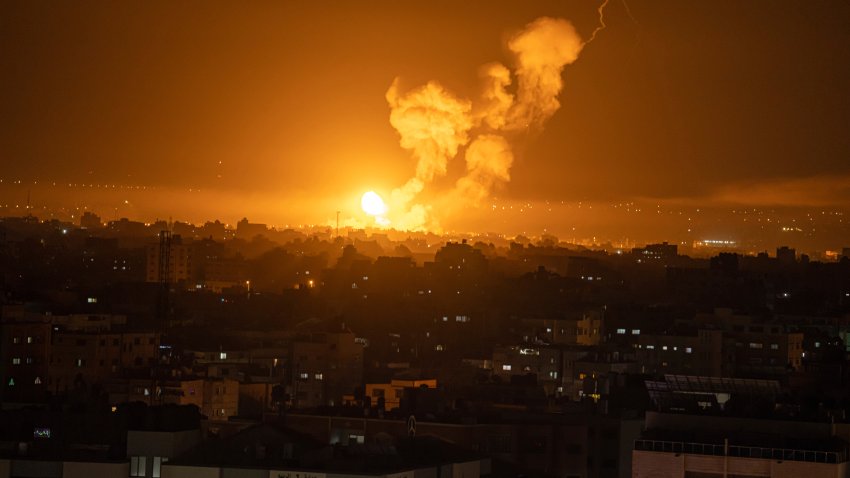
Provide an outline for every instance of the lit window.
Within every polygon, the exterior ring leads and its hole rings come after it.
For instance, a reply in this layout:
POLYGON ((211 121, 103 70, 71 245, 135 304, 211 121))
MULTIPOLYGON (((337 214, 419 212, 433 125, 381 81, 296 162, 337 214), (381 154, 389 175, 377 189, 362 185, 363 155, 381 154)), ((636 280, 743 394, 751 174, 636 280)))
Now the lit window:
POLYGON ((641 332, 640 329, 632 329, 631 333, 633 334, 631 335, 640 335, 641 332))
POLYGON ((130 477, 144 477, 146 472, 146 456, 133 456, 130 460, 130 477))
POLYGON ((226 360, 227 358, 227 353, 225 352, 220 352, 219 356, 220 360, 226 360))
POLYGON ((323 374, 321 373, 317 373, 315 374, 314 375, 314 379, 317 380, 323 380, 323 374))
POLYGON ((40 377, 36 377, 33 384, 38 385, 42 383, 42 381, 40 377))
POLYGON ((440 344, 439 344, 435 346, 435 350, 438 351, 444 351, 444 346, 440 344))
POLYGON ((12 359, 12 364, 15 365, 20 365, 21 361, 21 359, 17 357, 13 358, 12 359))
POLYGON ((20 338, 18 337, 13 337, 12 339, 12 343, 15 344, 21 343, 20 342, 20 338))
POLYGON ((617 334, 626 334, 626 329, 622 328, 618 328, 617 330, 617 334))
POLYGON ((26 341, 28 344, 32 344, 33 342, 33 338, 32 336, 28 336, 26 339, 26 341))
POLYGON ((668 346, 664 345, 663 347, 662 345, 662 350, 666 351, 667 349, 668 351, 668 346))
POLYGON ((815 342, 815 348, 819 348, 821 344, 820 342, 815 342))
POLYGON ((779 344, 774 343, 770 345, 771 350, 778 350, 779 348, 779 344))
POLYGON ((33 363, 33 359, 32 357, 28 357, 25 359, 25 363, 27 364, 31 364, 33 363))
POLYGON ((92 304, 97 303, 98 299, 95 297, 91 297, 87 298, 87 303, 88 303, 92 304))
POLYGON ((756 343, 752 342, 750 343, 749 344, 749 348, 754 349, 761 349, 763 348, 763 344, 761 343, 756 343))
POLYGON ((685 350, 686 353, 688 354, 692 353, 692 348, 690 347, 686 347, 685 350))
POLYGON ((655 346, 653 345, 648 345, 647 344, 646 349, 650 350, 654 350, 655 348, 655 346))
POLYGON ((502 370, 505 371, 511 371, 512 367, 511 365, 507 364, 506 364, 502 366, 502 370))
POLYGON ((305 380, 309 378, 309 374, 307 372, 303 372, 299 375, 301 379, 305 380))

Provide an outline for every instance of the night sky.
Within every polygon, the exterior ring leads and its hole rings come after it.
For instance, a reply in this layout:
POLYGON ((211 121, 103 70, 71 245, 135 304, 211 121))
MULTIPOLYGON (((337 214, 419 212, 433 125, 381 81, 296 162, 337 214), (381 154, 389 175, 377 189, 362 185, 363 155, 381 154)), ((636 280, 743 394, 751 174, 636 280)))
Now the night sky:
MULTIPOLYGON (((326 220, 337 209, 348 210, 367 189, 387 195, 412 175, 417 163, 399 143, 385 95, 395 79, 407 90, 434 80, 458 97, 473 98, 480 92, 480 66, 495 61, 512 66, 507 40, 541 15, 568 20, 585 42, 599 23, 596 3, 555 1, 385 2, 105 2, 11 1, 0 7, 0 195, 18 194, 9 187, 11 181, 143 185, 169 191, 167 212, 154 198, 134 197, 139 206, 125 212, 213 219, 217 210, 268 220, 326 220)), ((540 129, 512 138, 514 159, 510 179, 492 190, 493 198, 516 203, 550 201, 672 201, 713 205, 849 207, 850 199, 850 2, 670 1, 610 0, 604 10, 605 27, 564 70, 559 110, 540 129)), ((436 179, 425 194, 439 195, 463 173, 461 157, 449 162, 447 175, 436 179)), ((53 201, 80 201, 77 187, 39 193, 53 201)))

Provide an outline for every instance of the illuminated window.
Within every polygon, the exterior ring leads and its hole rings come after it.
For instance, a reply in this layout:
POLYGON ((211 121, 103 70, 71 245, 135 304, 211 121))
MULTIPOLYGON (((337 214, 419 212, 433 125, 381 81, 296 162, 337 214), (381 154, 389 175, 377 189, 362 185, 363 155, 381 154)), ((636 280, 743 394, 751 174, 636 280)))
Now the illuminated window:
POLYGON ((510 371, 512 370, 512 366, 508 364, 505 364, 502 366, 502 370, 505 371, 510 371))
POLYGON ((774 343, 770 345, 771 350, 778 350, 779 348, 779 344, 774 343))
POLYGON ((692 348, 690 347, 686 347, 685 350, 686 353, 688 354, 692 353, 692 348))
POLYGON ((227 353, 225 352, 220 352, 219 356, 220 360, 226 360, 227 358, 227 353))
POLYGON ((317 380, 323 380, 323 374, 321 373, 317 373, 315 374, 314 375, 314 379, 317 380))
POLYGON ((647 344, 646 349, 650 350, 654 350, 655 348, 655 346, 653 345, 648 345, 647 344))
POLYGON ((33 338, 32 336, 28 336, 26 339, 26 341, 28 344, 32 344, 33 342, 33 338))
POLYGON ((12 364, 15 365, 20 365, 21 361, 21 359, 17 357, 13 358, 12 359, 12 364))
POLYGON ((617 334, 626 334, 626 329, 624 328, 618 328, 617 330, 617 334))
POLYGON ((130 477, 144 477, 146 472, 146 456, 133 456, 130 460, 130 477))
POLYGON ((640 335, 641 332, 640 329, 632 329, 631 333, 633 334, 631 335, 640 335))
POLYGON ((754 349, 761 349, 763 348, 763 344, 761 343, 756 343, 752 342, 750 343, 749 344, 749 348, 754 349))
POLYGON ((20 342, 20 337, 13 337, 12 339, 12 343, 15 344, 21 343, 20 342))
POLYGON ((444 346, 440 344, 439 344, 435 346, 435 350, 438 351, 444 351, 444 346))
POLYGON ((299 375, 301 379, 305 380, 309 378, 309 374, 307 372, 303 372, 299 375))
POLYGON ((668 346, 664 345, 663 347, 662 345, 662 350, 666 351, 667 349, 668 351, 668 346))

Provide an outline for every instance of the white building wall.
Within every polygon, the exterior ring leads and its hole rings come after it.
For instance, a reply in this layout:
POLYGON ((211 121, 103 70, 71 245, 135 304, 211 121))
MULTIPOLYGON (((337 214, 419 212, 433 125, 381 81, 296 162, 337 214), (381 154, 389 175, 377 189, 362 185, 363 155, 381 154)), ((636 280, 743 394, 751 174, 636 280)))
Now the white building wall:
POLYGON ((208 467, 186 466, 163 464, 161 478, 220 478, 221 470, 217 467, 208 467))
POLYGON ((77 462, 64 462, 63 467, 63 478, 126 478, 129 474, 129 462, 113 463, 77 462))

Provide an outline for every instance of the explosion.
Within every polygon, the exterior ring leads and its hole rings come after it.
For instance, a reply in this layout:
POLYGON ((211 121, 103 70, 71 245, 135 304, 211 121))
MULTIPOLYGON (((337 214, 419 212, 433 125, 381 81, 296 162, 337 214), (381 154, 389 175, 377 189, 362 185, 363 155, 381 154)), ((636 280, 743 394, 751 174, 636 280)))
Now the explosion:
POLYGON ((387 212, 387 208, 382 198, 378 194, 373 191, 369 191, 364 193, 361 199, 361 207, 363 211, 369 215, 379 217, 377 216, 382 216, 387 212))
POLYGON ((514 56, 514 70, 498 63, 488 64, 481 68, 482 94, 476 102, 457 97, 434 80, 406 92, 401 92, 397 77, 385 95, 390 109, 390 123, 399 134, 401 147, 409 151, 416 162, 415 174, 403 185, 392 191, 388 208, 373 191, 363 195, 362 204, 364 211, 395 226, 411 230, 441 230, 429 206, 417 198, 434 179, 446 175, 448 163, 462 151, 466 164, 466 174, 456 181, 454 188, 442 196, 444 204, 455 208, 459 205, 477 205, 495 189, 510 181, 510 172, 514 159, 510 140, 530 130, 538 130, 561 107, 558 98, 563 86, 562 75, 564 67, 574 62, 587 42, 583 42, 570 22, 562 19, 542 17, 530 23, 508 41, 507 47, 514 56), (380 209, 380 214, 370 213, 380 209))

